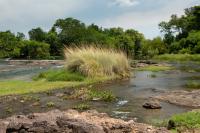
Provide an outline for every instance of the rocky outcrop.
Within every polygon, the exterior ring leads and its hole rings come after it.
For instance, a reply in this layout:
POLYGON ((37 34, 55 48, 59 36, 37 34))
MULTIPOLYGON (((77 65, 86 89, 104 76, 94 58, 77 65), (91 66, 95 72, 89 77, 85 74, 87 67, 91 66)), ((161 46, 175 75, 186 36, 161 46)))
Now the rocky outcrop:
POLYGON ((190 91, 186 91, 181 90, 177 91, 171 91, 162 93, 159 95, 154 97, 155 99, 159 99, 159 100, 174 104, 184 106, 196 108, 199 108, 200 106, 200 90, 190 91))
POLYGON ((0 133, 168 133, 168 130, 165 128, 157 128, 145 124, 137 123, 131 120, 132 121, 126 121, 128 122, 118 119, 110 118, 107 114, 101 113, 95 112, 97 111, 89 111, 80 113, 74 110, 67 110, 69 111, 62 112, 58 110, 54 110, 46 113, 36 113, 25 116, 21 115, 17 116, 15 116, 2 120, 0 120, 0 133))

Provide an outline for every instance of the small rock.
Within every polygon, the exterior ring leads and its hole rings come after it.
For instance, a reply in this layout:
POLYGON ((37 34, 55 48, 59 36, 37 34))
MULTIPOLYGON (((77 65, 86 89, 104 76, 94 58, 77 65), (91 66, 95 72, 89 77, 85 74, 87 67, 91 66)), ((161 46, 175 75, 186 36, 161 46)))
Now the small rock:
POLYGON ((150 100, 152 101, 148 101, 143 104, 143 107, 147 109, 161 109, 162 108, 160 102, 156 100, 150 100))
POLYGON ((91 100, 94 101, 100 101, 101 99, 102 98, 97 98, 95 97, 91 100))
POLYGON ((19 102, 23 103, 26 101, 22 100, 19 102))
POLYGON ((39 106, 41 104, 38 102, 36 102, 31 105, 32 106, 39 106))
POLYGON ((56 97, 63 97, 65 95, 62 93, 58 93, 57 92, 56 97))

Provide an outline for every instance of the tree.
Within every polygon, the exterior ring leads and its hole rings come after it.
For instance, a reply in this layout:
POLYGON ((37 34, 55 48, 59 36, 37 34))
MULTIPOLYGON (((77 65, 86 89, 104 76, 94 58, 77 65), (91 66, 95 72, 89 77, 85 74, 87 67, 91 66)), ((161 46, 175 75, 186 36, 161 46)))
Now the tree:
POLYGON ((79 44, 85 39, 82 39, 86 36, 85 32, 86 34, 86 29, 85 24, 76 19, 71 18, 68 18, 64 19, 58 19, 54 25, 55 28, 57 32, 60 42, 64 45, 68 45, 68 46, 72 44, 79 44))
POLYGON ((6 32, 0 32, 0 58, 11 57, 19 57, 20 55, 20 49, 22 45, 21 44, 20 40, 17 38, 16 38, 14 34, 9 31, 4 31, 6 32))
POLYGON ((43 42, 31 41, 26 40, 24 41, 23 42, 23 46, 21 52, 21 54, 23 58, 36 59, 48 59, 50 55, 49 50, 49 44, 43 42))
POLYGON ((45 41, 46 33, 39 27, 34 29, 33 29, 28 32, 30 40, 33 40, 41 42, 45 41))

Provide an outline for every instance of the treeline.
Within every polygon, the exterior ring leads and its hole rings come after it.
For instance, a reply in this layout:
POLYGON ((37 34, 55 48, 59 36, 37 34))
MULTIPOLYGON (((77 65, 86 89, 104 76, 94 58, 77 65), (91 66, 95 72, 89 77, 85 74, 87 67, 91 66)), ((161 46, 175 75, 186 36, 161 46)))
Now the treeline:
POLYGON ((123 28, 110 28, 106 29, 98 26, 94 24, 87 25, 80 21, 74 18, 58 19, 47 33, 40 27, 32 29, 28 32, 29 36, 29 39, 25 39, 25 35, 22 33, 13 34, 10 31, 0 32, 0 58, 5 58, 10 57, 14 58, 43 59, 57 59, 57 57, 62 57, 63 49, 65 47, 70 47, 92 45, 99 47, 102 47, 118 49, 124 51, 128 57, 141 58, 150 58, 156 55, 167 53, 200 53, 200 6, 195 6, 185 10, 185 15, 178 17, 176 15, 172 15, 170 22, 161 22, 159 26, 161 30, 164 34, 164 38, 158 37, 151 40, 145 39, 144 35, 133 29, 124 30, 123 28))
POLYGON ((18 58, 42 59, 54 58, 58 56, 62 56, 63 50, 64 47, 68 47, 93 45, 99 47, 114 48, 122 50, 129 56, 135 56, 139 52, 139 48, 143 41, 145 40, 143 35, 137 31, 132 29, 126 30, 119 28, 114 28, 104 29, 96 25, 92 24, 88 26, 76 19, 72 18, 67 18, 65 19, 58 19, 49 31, 45 32, 44 30, 39 27, 38 28, 32 29, 28 32, 29 36, 29 40, 26 40, 24 34, 20 33, 14 34, 9 31, 4 32, 0 32, 0 57, 3 58, 9 57, 18 58))
POLYGON ((195 6, 184 10, 186 11, 185 12, 185 14, 180 17, 179 17, 176 15, 172 15, 170 20, 167 22, 161 22, 159 25, 159 26, 161 30, 164 34, 164 43, 168 44, 167 47, 169 53, 186 53, 191 54, 200 53, 200 6, 195 6))

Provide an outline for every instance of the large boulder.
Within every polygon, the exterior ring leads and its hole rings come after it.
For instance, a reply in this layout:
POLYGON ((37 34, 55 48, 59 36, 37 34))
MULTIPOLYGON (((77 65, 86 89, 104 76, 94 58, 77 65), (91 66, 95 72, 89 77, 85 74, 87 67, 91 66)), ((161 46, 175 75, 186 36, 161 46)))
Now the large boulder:
POLYGON ((143 106, 144 108, 149 109, 161 109, 162 107, 159 101, 157 100, 149 100, 147 101, 143 104, 143 106))

